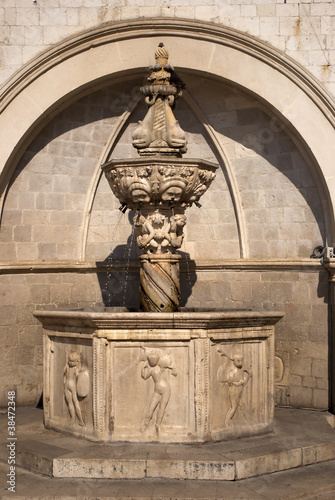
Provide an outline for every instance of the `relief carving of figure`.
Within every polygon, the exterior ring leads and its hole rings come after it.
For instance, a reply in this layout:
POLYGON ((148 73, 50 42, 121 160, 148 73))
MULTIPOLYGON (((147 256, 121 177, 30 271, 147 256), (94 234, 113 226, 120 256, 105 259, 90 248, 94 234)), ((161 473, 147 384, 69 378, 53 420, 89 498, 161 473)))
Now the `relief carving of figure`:
MULTIPOLYGON (((152 106, 143 120, 144 121, 139 121, 137 126, 132 135, 133 143, 132 143, 134 147, 140 149, 145 148, 149 146, 153 139, 152 135, 154 118, 154 109, 152 106)), ((150 107, 155 103, 156 97, 150 103, 150 107)), ((146 102, 149 104, 149 101, 146 102)))
POLYGON ((144 380, 148 380, 151 377, 154 383, 154 388, 146 415, 140 429, 142 433, 147 429, 154 415, 155 411, 157 408, 155 424, 156 434, 159 434, 161 424, 164 417, 166 407, 170 399, 171 389, 169 381, 169 371, 173 376, 177 376, 177 372, 169 352, 165 352, 160 349, 143 349, 140 356, 139 361, 143 362, 141 370, 141 376, 144 380))
POLYGON ((138 233, 140 233, 137 237, 137 243, 139 247, 145 249, 150 253, 165 253, 170 245, 170 237, 169 233, 170 229, 170 224, 168 218, 158 212, 145 218, 144 216, 136 216, 135 223, 138 233))
POLYGON ((86 397, 88 392, 89 384, 89 379, 88 370, 82 370, 82 360, 80 352, 71 352, 68 356, 66 365, 65 365, 63 374, 64 390, 64 394, 68 408, 72 424, 74 424, 77 416, 80 427, 85 425, 82 415, 78 397, 86 397))
POLYGON ((182 244, 184 236, 183 231, 183 229, 186 224, 186 216, 183 214, 177 214, 171 217, 171 221, 170 234, 171 245, 175 248, 180 248, 182 244))
POLYGON ((186 153, 187 149, 187 145, 186 134, 180 126, 179 121, 175 119, 171 109, 167 108, 166 111, 167 128, 166 133, 166 138, 165 136, 167 142, 170 147, 179 148, 181 153, 186 153))
POLYGON ((224 363, 219 368, 217 374, 217 379, 219 383, 226 384, 228 387, 228 397, 230 406, 229 407, 225 419, 225 425, 228 426, 235 414, 239 405, 245 385, 246 385, 251 377, 251 374, 245 369, 243 369, 243 355, 235 353, 232 358, 228 356, 219 348, 220 354, 226 358, 224 363))
POLYGON ((174 166, 172 165, 170 166, 159 167, 158 171, 161 176, 160 183, 160 187, 161 199, 164 201, 170 201, 179 202, 183 195, 187 186, 189 177, 186 173, 186 168, 180 171, 174 166))

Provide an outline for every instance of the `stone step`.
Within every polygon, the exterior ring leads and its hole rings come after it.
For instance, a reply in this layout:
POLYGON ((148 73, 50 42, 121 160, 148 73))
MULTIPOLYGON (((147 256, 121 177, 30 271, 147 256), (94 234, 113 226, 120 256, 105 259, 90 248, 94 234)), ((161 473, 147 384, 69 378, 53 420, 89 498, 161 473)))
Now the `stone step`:
MULTIPOLYGON (((30 418, 28 423, 21 422, 18 426, 18 434, 15 442, 16 452, 16 466, 25 468, 38 473, 60 478, 153 479, 173 479, 233 481, 291 469, 335 459, 335 432, 327 420, 325 413, 300 410, 281 409, 276 411, 275 432, 269 435, 226 442, 183 445, 124 443, 105 444, 95 443, 79 438, 44 429, 41 412, 36 409, 33 415, 34 423, 30 418)), ((1 439, 0 460, 7 463, 9 439, 1 439)))

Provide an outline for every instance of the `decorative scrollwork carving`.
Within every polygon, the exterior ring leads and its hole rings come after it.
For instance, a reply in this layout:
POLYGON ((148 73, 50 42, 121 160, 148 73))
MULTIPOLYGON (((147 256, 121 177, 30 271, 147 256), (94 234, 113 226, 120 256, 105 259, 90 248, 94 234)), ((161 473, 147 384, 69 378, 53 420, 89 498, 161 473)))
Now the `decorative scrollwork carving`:
POLYGON ((168 205, 171 201, 178 204, 183 207, 189 206, 200 198, 208 188, 215 176, 213 165, 208 166, 208 171, 206 171, 205 166, 199 168, 196 163, 191 166, 181 160, 177 163, 160 162, 156 159, 154 162, 149 160, 140 166, 136 164, 125 166, 121 160, 119 166, 115 166, 109 170, 105 170, 107 178, 112 190, 121 203, 127 204, 127 207, 136 209, 139 202, 153 206, 168 205))
POLYGON ((184 235, 183 234, 183 229, 186 223, 186 216, 183 214, 178 214, 171 216, 164 215, 158 211, 156 211, 146 217, 139 213, 134 217, 134 223, 137 233, 137 243, 139 248, 145 250, 146 253, 151 254, 157 254, 174 253, 176 249, 181 247, 184 235))

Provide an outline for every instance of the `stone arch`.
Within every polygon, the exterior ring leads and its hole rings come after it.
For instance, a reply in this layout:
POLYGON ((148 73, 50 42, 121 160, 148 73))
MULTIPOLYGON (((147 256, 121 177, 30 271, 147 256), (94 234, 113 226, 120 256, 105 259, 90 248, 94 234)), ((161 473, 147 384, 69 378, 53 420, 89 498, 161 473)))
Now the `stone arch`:
POLYGON ((151 63, 151 55, 161 39, 168 45, 172 61, 177 68, 209 75, 236 84, 267 104, 292 129, 292 134, 296 134, 316 169, 319 183, 325 196, 323 208, 328 226, 329 240, 334 238, 334 220, 333 207, 335 200, 335 191, 333 187, 332 162, 335 154, 333 102, 321 85, 298 64, 277 50, 247 35, 234 30, 205 23, 193 23, 189 21, 164 18, 106 25, 87 31, 63 41, 33 60, 12 77, 2 88, 0 107, 0 127, 7 132, 0 137, 0 184, 2 201, 6 193, 6 187, 18 160, 28 144, 53 114, 79 96, 110 81, 115 81, 140 73, 151 63))
MULTIPOLYGON (((335 194, 330 160, 334 157, 334 118, 332 101, 319 83, 302 68, 283 54, 262 42, 236 31, 204 23, 195 24, 186 20, 156 19, 101 26, 65 40, 33 60, 4 85, 0 94, 0 124, 7 133, 0 136, 0 195, 5 199, 7 186, 22 156, 34 138, 38 139, 54 116, 76 104, 82 95, 88 97, 97 89, 143 77, 152 61, 152 55, 159 41, 164 41, 169 49, 171 61, 179 71, 241 90, 259 102, 283 123, 303 155, 306 166, 315 172, 321 195, 316 199, 323 201, 323 213, 328 223, 326 245, 333 245, 333 206, 335 194)), ((221 300, 231 296, 235 305, 244 300, 248 308, 251 304, 244 283, 235 280, 237 270, 243 269, 242 277, 248 285, 255 285, 252 307, 266 303, 286 300, 288 321, 279 327, 289 349, 298 337, 295 333, 296 318, 304 320, 297 333, 305 328, 307 332, 303 339, 315 340, 309 329, 322 330, 324 347, 327 343, 326 335, 328 331, 326 305, 317 303, 324 299, 327 277, 324 271, 321 285, 316 289, 320 263, 309 259, 309 252, 300 260, 281 259, 276 262, 258 259, 231 260, 225 273, 225 265, 214 261, 202 263, 198 269, 207 272, 218 270, 219 281, 210 286, 211 294, 221 300), (281 275, 276 283, 251 282, 254 269, 264 271, 277 270, 281 275), (302 270, 312 276, 312 284, 301 283, 297 283, 293 272, 290 284, 279 282, 284 272, 302 270), (305 305, 313 296, 314 300, 309 307, 309 313, 315 305, 315 314, 305 315, 305 305), (303 297, 303 303, 297 300, 297 294, 303 297), (297 285, 293 294, 292 285, 297 285)), ((100 300, 101 291, 94 286, 90 275, 106 275, 104 267, 77 257, 44 262, 43 256, 23 261, 22 256, 25 249, 23 244, 18 267, 8 258, 9 264, 2 269, 3 274, 22 273, 25 281, 23 288, 29 294, 15 292, 21 286, 14 280, 10 285, 15 302, 7 308, 11 315, 28 302, 25 315, 34 305, 28 294, 38 297, 42 304, 65 305, 78 300, 71 292, 79 290, 83 292, 78 303, 91 305, 100 300), (56 271, 61 277, 63 270, 74 282, 61 283, 42 285, 38 278, 56 271), (34 272, 34 286, 30 285, 29 272, 34 272)), ((87 232, 88 220, 94 201, 95 186, 101 173, 100 165, 97 160, 95 175, 85 193, 87 200, 86 206, 80 210, 88 215, 81 227, 83 236, 87 232)), ((25 341, 31 348, 35 338, 41 341, 36 328, 29 323, 25 328, 25 341)), ((284 385, 288 384, 289 361, 285 351, 277 353, 285 362, 284 385)), ((206 297, 206 281, 204 287, 195 292, 195 306, 206 297)), ((127 120, 124 115, 109 142, 117 141, 116 135, 127 120)), ((292 391, 292 403, 306 406, 305 402, 298 401, 292 391)), ((109 149, 108 144, 100 157, 101 163, 109 149)), ((197 289, 190 280, 189 290, 197 289)), ((82 238, 82 256, 86 239, 82 238)), ((50 251, 48 247, 45 252, 50 260, 50 251)), ((325 403, 312 402, 319 407, 325 403)), ((197 107, 193 105, 193 113, 197 113, 197 107)), ((322 363, 327 364, 324 353, 322 363)), ((211 138, 215 141, 215 130, 211 138)))

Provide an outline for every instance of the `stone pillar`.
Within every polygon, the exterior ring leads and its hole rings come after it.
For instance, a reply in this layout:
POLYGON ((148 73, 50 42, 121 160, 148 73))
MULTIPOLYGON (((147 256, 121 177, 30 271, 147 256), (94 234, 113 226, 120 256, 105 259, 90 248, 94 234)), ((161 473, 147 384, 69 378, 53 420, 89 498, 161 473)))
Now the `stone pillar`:
POLYGON ((134 221, 137 237, 137 244, 142 254, 140 258, 141 266, 140 279, 141 283, 140 310, 148 312, 172 312, 179 311, 179 257, 175 252, 181 247, 183 239, 183 228, 186 223, 185 210, 200 199, 213 181, 218 165, 199 159, 183 159, 182 155, 187 151, 186 135, 175 118, 173 112, 177 99, 181 96, 185 85, 168 63, 168 52, 161 42, 155 53, 156 64, 150 68, 150 74, 147 80, 147 84, 140 88, 148 108, 146 115, 133 132, 132 143, 139 153, 140 158, 131 160, 112 160, 101 166, 112 190, 121 203, 121 210, 130 209, 137 211, 134 221))
POLYGON ((323 260, 324 265, 327 270, 329 274, 329 323, 330 321, 329 330, 329 387, 329 397, 330 411, 335 415, 335 259, 333 256, 333 249, 328 247, 326 249, 326 256, 323 260))
POLYGON ((140 277, 140 302, 142 311, 153 312, 170 312, 179 311, 179 295, 180 291, 179 276, 179 267, 180 255, 175 254, 176 250, 181 247, 183 239, 183 228, 186 223, 186 216, 182 213, 175 214, 174 208, 159 208, 147 210, 143 213, 139 211, 134 218, 137 236, 137 243, 140 250, 144 252, 140 257, 141 266, 140 277))
POLYGON ((140 257, 141 266, 140 275, 140 307, 142 311, 153 312, 170 312, 179 311, 179 295, 180 291, 179 276, 179 265, 180 255, 172 254, 157 254, 151 255, 145 254, 140 257))
POLYGON ((329 285, 330 289, 329 298, 330 303, 329 304, 330 311, 329 312, 330 329, 329 342, 329 366, 330 388, 330 409, 333 414, 335 414, 335 259, 328 259, 328 263, 325 263, 327 269, 329 273, 329 285))

